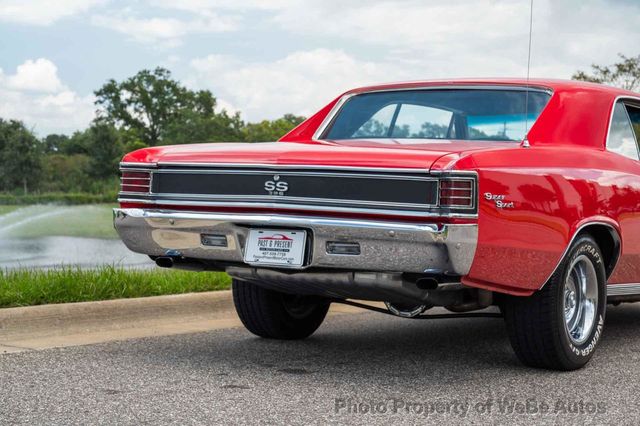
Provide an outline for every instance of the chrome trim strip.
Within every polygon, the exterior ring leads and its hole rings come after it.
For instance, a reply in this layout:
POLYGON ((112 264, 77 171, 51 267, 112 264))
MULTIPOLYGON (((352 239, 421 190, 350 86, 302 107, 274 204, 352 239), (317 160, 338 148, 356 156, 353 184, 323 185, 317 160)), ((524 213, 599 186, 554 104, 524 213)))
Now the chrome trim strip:
POLYGON ((337 173, 321 172, 310 172, 302 171, 298 172, 292 171, 271 171, 247 169, 245 170, 230 170, 208 169, 197 169, 159 169, 153 174, 186 174, 190 173, 213 174, 228 174, 251 175, 272 175, 276 174, 286 176, 300 176, 323 177, 338 177, 361 178, 374 178, 394 180, 407 180, 430 181, 435 181, 439 178, 428 176, 418 176, 390 174, 337 173))
POLYGON ((153 189, 154 176, 155 172, 151 173, 150 174, 150 179, 148 193, 149 191, 149 196, 153 195, 154 194, 152 189, 153 189))
POLYGON ((626 283, 622 284, 607 284, 607 296, 617 296, 636 295, 640 295, 640 283, 626 283))
MULTIPOLYGON (((553 90, 550 88, 543 85, 531 86, 516 84, 508 82, 504 84, 485 84, 478 82, 471 82, 467 84, 462 83, 450 85, 426 85, 410 87, 391 87, 352 93, 355 95, 371 93, 420 90, 461 90, 465 89, 474 90, 497 90, 508 91, 516 89, 523 91, 534 91, 551 95, 553 94, 553 90)), ((399 83, 390 83, 389 86, 394 86, 399 83)), ((405 82, 404 84, 411 84, 411 82, 405 82)))
MULTIPOLYGON (((270 202, 283 201, 315 203, 328 203, 348 205, 377 206, 402 207, 423 209, 438 208, 438 204, 420 204, 406 203, 384 202, 360 200, 348 200, 324 198, 304 197, 279 196, 275 195, 226 195, 204 194, 187 194, 165 193, 157 193, 154 201, 159 202, 166 200, 183 200, 200 199, 214 202, 229 200, 256 202, 270 202)), ((461 209, 469 210, 474 206, 461 206, 456 205, 452 206, 444 206, 448 208, 461 209)), ((140 186, 147 187, 147 185, 141 185, 140 186)), ((462 197, 466 199, 469 197, 462 197)))
MULTIPOLYGON (((370 214, 404 217, 425 217, 448 218, 477 218, 477 214, 462 213, 433 212, 404 210, 380 209, 373 209, 338 207, 330 207, 311 205, 268 203, 230 202, 179 201, 175 200, 154 200, 130 198, 118 198, 118 202, 123 203, 123 202, 155 205, 164 205, 192 207, 217 207, 248 208, 278 210, 278 209, 308 211, 334 212, 343 213, 370 214)), ((145 195, 141 193, 119 193, 122 195, 145 195)))
POLYGON ((140 169, 139 171, 147 172, 151 170, 148 169, 154 169, 158 166, 157 165, 156 163, 140 163, 124 162, 120 162, 119 164, 120 168, 126 168, 126 171, 137 171, 134 169, 138 168, 140 169))
POLYGON ((166 166, 200 167, 209 168, 228 168, 232 169, 249 168, 279 169, 324 170, 371 172, 406 173, 414 173, 429 174, 429 168, 396 168, 374 167, 345 166, 343 165, 319 165, 297 164, 275 164, 253 163, 203 163, 181 162, 160 162, 156 164, 161 167, 166 166))
MULTIPOLYGON (((125 195, 143 196, 147 196, 150 194, 147 187, 145 185, 145 188, 147 188, 147 191, 141 192, 143 191, 138 192, 130 191, 119 191, 118 195, 125 195)), ((120 199, 121 198, 118 198, 118 202, 120 199)))
POLYGON ((312 137, 313 140, 323 140, 322 136, 331 123, 337 115, 339 111, 350 98, 363 94, 404 91, 448 90, 459 90, 463 89, 474 90, 511 90, 515 89, 529 92, 533 91, 546 93, 552 96, 553 92, 550 88, 536 87, 530 87, 518 85, 485 85, 473 83, 469 85, 460 84, 456 85, 435 86, 425 86, 407 87, 401 88, 393 87, 359 92, 349 93, 343 96, 334 106, 329 112, 321 124, 314 133, 312 137))
MULTIPOLYGON (((308 226, 312 225, 335 226, 343 226, 363 228, 374 228, 383 230, 406 231, 415 231, 420 232, 424 231, 437 232, 441 231, 437 224, 416 224, 387 221, 356 219, 328 218, 287 215, 232 213, 211 213, 205 212, 201 213, 174 211, 154 211, 142 209, 114 209, 125 211, 128 216, 140 218, 176 219, 195 220, 232 221, 241 223, 258 222, 277 226, 285 225, 308 226)), ((477 224, 457 224, 454 226, 477 226, 477 224)))
POLYGON ((338 112, 347 101, 358 94, 352 93, 343 96, 337 101, 333 108, 329 111, 320 125, 316 130, 312 136, 312 140, 320 140, 320 137, 331 123, 338 112))
POLYGON ((477 176, 477 172, 472 170, 430 170, 427 168, 367 167, 335 165, 284 164, 246 163, 214 163, 172 162, 146 163, 133 163, 121 162, 120 166, 127 169, 125 171, 135 171, 129 167, 144 167, 148 165, 148 168, 141 168, 141 170, 146 172, 159 170, 166 171, 166 169, 158 169, 157 166, 175 166, 194 167, 213 168, 217 167, 232 168, 255 168, 278 169, 324 170, 374 172, 403 173, 416 174, 445 175, 453 174, 453 176, 466 175, 477 176))
MULTIPOLYGON (((617 246, 619 251, 620 247, 620 236, 615 228, 610 224, 605 222, 597 221, 591 221, 593 222, 588 222, 580 226, 575 232, 567 245, 560 258, 560 259, 554 268, 551 273, 539 288, 539 290, 543 288, 556 271, 566 256, 573 243, 579 234, 580 234, 581 230, 588 226, 595 225, 604 225, 612 230, 617 240, 617 246)), ((615 264, 614 264, 611 271, 610 275, 612 275, 615 269, 615 264)), ((616 258, 616 264, 619 257, 619 252, 616 258)))

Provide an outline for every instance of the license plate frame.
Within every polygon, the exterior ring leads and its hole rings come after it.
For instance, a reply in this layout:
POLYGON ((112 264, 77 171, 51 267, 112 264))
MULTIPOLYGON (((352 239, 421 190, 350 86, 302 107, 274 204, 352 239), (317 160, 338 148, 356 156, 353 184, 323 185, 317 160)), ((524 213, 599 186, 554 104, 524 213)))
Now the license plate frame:
POLYGON ((273 266, 287 268, 300 268, 304 265, 306 244, 307 240, 307 232, 303 230, 261 229, 257 228, 249 230, 246 241, 244 253, 244 260, 247 264, 263 266, 273 266))

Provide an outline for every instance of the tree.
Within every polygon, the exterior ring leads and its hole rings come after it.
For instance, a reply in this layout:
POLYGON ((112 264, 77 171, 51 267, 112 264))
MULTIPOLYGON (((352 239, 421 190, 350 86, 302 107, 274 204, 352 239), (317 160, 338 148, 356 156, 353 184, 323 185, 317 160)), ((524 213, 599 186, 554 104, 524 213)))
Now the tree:
POLYGON ((39 181, 41 169, 41 144, 31 131, 26 128, 23 123, 14 120, 6 121, 0 118, 0 163, 2 166, 0 169, 0 190, 14 190, 21 187, 26 195, 30 187, 34 188, 39 181))
POLYGON ((303 121, 306 119, 300 116, 296 116, 292 114, 286 114, 282 117, 273 121, 265 120, 258 123, 250 123, 246 124, 243 130, 244 140, 248 142, 255 142, 274 141, 279 139, 303 121))
POLYGON ((244 124, 238 113, 229 116, 225 110, 217 114, 205 115, 192 111, 186 111, 167 125, 165 130, 162 135, 162 144, 180 144, 204 142, 217 142, 226 141, 231 142, 244 140, 243 128, 244 124))
POLYGON ((45 154, 53 153, 57 153, 62 151, 69 141, 69 137, 67 135, 59 134, 48 134, 42 141, 43 150, 45 154))
POLYGON ((91 160, 87 154, 76 154, 70 155, 54 153, 43 156, 43 178, 39 189, 45 192, 81 192, 90 190, 93 182, 89 175, 91 168, 90 164, 91 160))
POLYGON ((119 162, 124 152, 123 146, 118 131, 114 126, 102 121, 95 121, 88 130, 90 134, 91 146, 88 153, 90 157, 90 174, 94 177, 100 179, 106 178, 117 175, 119 162))
POLYGON ((572 77, 572 79, 613 85, 628 90, 640 90, 640 55, 633 57, 628 57, 618 54, 622 61, 609 66, 591 65, 592 70, 592 74, 588 74, 583 71, 577 71, 572 77))
POLYGON ((168 125, 183 116, 187 111, 205 117, 209 117, 215 114, 216 100, 208 90, 191 91, 172 78, 169 70, 159 67, 152 71, 146 70, 139 71, 136 75, 121 82, 112 79, 95 92, 99 118, 125 129, 135 131, 143 142, 151 147, 158 144, 168 125))

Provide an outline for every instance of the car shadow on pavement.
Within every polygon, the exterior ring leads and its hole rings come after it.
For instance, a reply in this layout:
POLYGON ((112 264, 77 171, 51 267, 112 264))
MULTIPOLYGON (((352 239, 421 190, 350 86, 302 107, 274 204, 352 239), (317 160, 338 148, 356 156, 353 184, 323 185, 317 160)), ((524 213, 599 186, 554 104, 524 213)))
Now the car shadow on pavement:
POLYGON ((501 368, 506 364, 512 367, 521 368, 510 347, 503 320, 499 318, 450 319, 438 320, 414 320, 394 318, 373 313, 331 316, 313 336, 301 341, 279 341, 255 337, 243 328, 213 331, 177 348, 173 339, 163 341, 164 348, 157 348, 156 355, 163 363, 197 365, 207 369, 215 364, 216 369, 235 371, 244 366, 258 371, 262 370, 295 376, 312 374, 336 378, 358 375, 384 381, 396 381, 417 375, 439 381, 444 380, 450 384, 459 381, 466 381, 501 368))
MULTIPOLYGON (((173 339, 164 341, 156 353, 163 362, 197 364, 205 368, 212 364, 235 369, 241 365, 293 375, 320 374, 324 376, 339 376, 348 371, 350 375, 371 375, 388 380, 420 375, 426 378, 446 379, 448 383, 458 380, 467 380, 497 371, 503 371, 504 367, 546 374, 550 372, 528 369, 520 364, 510 346, 503 320, 490 318, 427 320, 411 320, 387 317, 372 313, 330 317, 314 335, 303 341, 281 341, 258 338, 241 328, 211 332, 175 349, 173 339)), ((628 351, 637 351, 640 347, 640 306, 610 307, 603 341, 589 368, 597 366, 604 358, 628 351)))

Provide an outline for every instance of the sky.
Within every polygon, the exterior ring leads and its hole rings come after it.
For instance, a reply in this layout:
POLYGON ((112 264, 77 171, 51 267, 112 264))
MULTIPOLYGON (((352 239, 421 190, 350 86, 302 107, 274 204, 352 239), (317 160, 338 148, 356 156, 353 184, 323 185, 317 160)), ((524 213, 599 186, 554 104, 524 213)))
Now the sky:
MULTIPOLYGON (((111 78, 121 81, 142 69, 160 66, 170 69, 174 77, 192 89, 209 89, 217 97, 220 108, 241 112, 242 118, 249 121, 277 118, 288 112, 308 116, 347 89, 373 83, 440 78, 471 77, 521 77, 526 75, 530 0, 129 0, 0 0, 0 118, 22 120, 41 137, 50 133, 69 133, 86 128, 94 117, 94 91, 111 78)), ((618 53, 633 56, 640 54, 640 0, 534 0, 531 77, 569 78, 578 69, 588 70, 591 63, 614 64, 618 53)))

